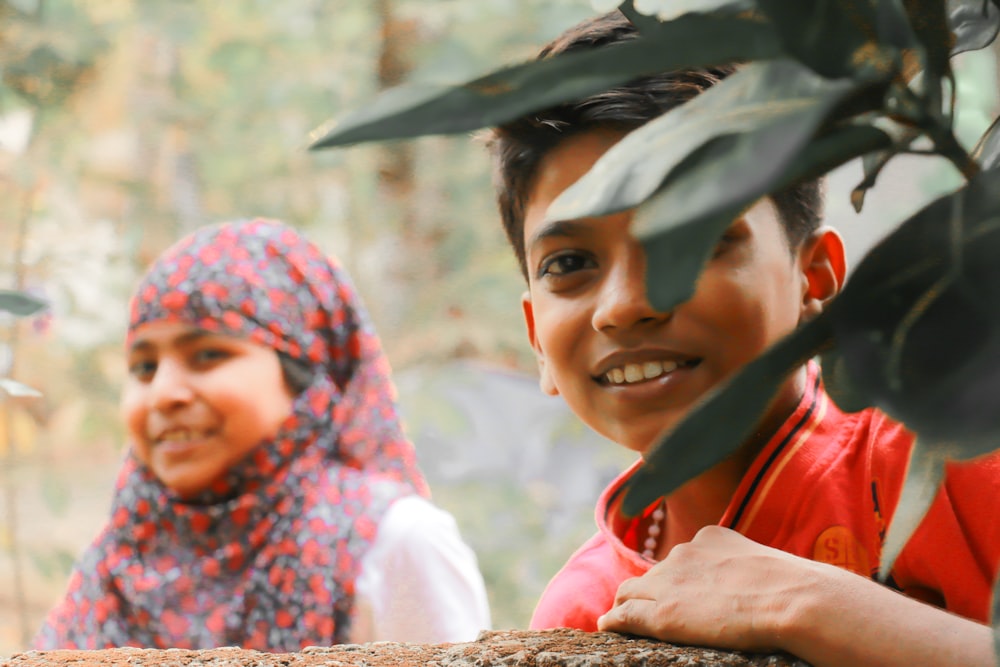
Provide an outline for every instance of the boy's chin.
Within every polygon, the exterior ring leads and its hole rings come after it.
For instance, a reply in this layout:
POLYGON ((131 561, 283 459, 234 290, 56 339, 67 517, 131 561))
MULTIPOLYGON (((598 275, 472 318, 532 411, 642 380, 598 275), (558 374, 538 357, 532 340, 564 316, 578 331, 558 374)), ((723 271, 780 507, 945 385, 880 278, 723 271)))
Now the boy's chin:
POLYGON ((611 438, 621 445, 635 452, 645 459, 655 450, 666 435, 680 424, 684 417, 682 415, 670 420, 668 424, 661 424, 636 432, 624 433, 618 438, 611 438))

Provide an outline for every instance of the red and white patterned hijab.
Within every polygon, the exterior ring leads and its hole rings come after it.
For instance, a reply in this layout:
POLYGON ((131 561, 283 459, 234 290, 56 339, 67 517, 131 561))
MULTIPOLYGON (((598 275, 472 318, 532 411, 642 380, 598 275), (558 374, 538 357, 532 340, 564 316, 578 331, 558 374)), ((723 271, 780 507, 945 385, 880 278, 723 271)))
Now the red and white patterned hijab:
POLYGON ((129 339, 137 326, 152 321, 183 322, 212 331, 242 336, 308 363, 315 370, 312 384, 296 397, 291 414, 273 441, 264 442, 200 497, 185 502, 168 490, 130 453, 119 476, 109 522, 75 567, 65 598, 52 610, 35 640, 35 648, 100 648, 121 646, 203 648, 233 645, 274 652, 296 651, 306 646, 342 643, 348 636, 358 567, 388 506, 400 496, 428 493, 411 444, 402 433, 389 366, 367 315, 343 270, 292 228, 274 221, 254 220, 202 228, 167 250, 143 278, 130 306, 129 339))

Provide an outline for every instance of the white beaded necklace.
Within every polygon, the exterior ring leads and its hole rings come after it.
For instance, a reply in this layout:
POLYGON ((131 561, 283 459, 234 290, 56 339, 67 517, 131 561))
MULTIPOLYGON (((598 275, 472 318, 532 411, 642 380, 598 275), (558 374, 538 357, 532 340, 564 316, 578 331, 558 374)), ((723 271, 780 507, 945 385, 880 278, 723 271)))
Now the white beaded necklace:
POLYGON ((647 537, 643 544, 642 556, 650 560, 654 560, 661 532, 661 527, 665 514, 665 501, 661 499, 652 515, 652 520, 649 525, 647 533, 647 537))

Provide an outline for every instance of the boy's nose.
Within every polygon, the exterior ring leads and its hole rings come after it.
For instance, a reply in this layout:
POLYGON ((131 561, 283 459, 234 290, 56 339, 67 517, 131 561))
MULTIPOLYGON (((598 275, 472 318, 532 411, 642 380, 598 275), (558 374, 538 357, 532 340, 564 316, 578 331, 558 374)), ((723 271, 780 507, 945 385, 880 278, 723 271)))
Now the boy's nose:
POLYGON ((632 251, 627 261, 618 263, 606 276, 601 286, 593 316, 593 328, 599 332, 610 329, 626 329, 641 323, 664 321, 670 317, 670 313, 657 311, 649 301, 645 278, 645 257, 640 248, 632 251))
POLYGON ((168 361, 160 361, 157 366, 155 373, 149 385, 149 394, 151 407, 163 411, 190 402, 194 395, 187 372, 179 364, 168 361))

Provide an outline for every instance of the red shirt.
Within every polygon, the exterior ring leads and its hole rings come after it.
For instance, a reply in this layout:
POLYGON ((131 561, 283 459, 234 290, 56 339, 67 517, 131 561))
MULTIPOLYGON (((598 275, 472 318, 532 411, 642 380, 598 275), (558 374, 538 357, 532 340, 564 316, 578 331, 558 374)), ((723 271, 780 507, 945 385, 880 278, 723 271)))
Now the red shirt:
MULTIPOLYGON (((901 492, 914 435, 874 408, 850 415, 840 411, 821 388, 816 365, 810 364, 806 391, 798 407, 758 455, 741 482, 720 523, 761 544, 873 577, 878 573, 882 542, 901 492)), ((1000 452, 970 462, 949 464, 944 484, 927 515, 898 558, 890 580, 900 591, 983 623, 989 618, 992 584, 1000 557, 1000 523, 994 515, 1000 505, 1000 452)), ((595 515, 599 531, 579 549, 549 583, 534 611, 531 629, 566 627, 594 631, 598 617, 611 608, 619 583, 646 572, 654 563, 641 555, 640 518, 627 519, 619 512, 623 486, 637 468, 639 461, 612 482, 599 498, 595 515)))

